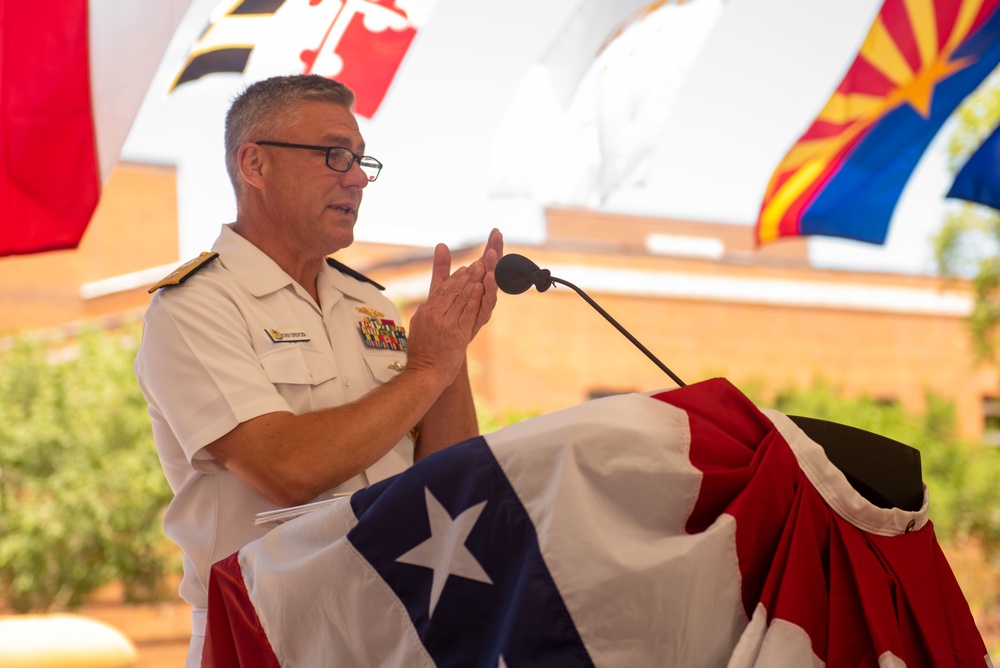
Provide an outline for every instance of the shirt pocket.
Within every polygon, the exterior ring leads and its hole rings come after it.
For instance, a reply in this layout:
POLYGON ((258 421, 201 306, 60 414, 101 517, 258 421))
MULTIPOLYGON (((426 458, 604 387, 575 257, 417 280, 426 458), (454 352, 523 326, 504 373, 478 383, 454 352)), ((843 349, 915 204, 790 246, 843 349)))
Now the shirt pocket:
POLYGON ((407 359, 405 353, 397 351, 380 350, 378 351, 367 351, 363 353, 364 360, 370 372, 376 381, 380 383, 385 383, 393 378, 405 367, 407 359))
POLYGON ((320 352, 300 344, 285 344, 261 355, 259 359, 269 380, 276 385, 286 384, 295 385, 318 385, 336 377, 338 372, 335 362, 320 352))

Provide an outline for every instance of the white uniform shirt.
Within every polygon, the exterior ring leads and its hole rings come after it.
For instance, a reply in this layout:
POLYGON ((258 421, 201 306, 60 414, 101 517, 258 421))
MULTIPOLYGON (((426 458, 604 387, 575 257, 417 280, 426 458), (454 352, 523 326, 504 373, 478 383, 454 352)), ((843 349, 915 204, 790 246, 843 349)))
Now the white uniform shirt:
MULTIPOLYGON (((289 411, 296 415, 352 402, 393 377, 406 361, 405 352, 366 347, 359 323, 367 314, 401 323, 397 308, 374 287, 324 264, 316 283, 322 308, 263 252, 225 225, 213 248, 220 256, 179 285, 156 292, 146 313, 143 339, 135 365, 136 377, 148 403, 159 458, 174 495, 164 517, 165 532, 184 550, 184 573, 180 595, 197 608, 207 607, 207 587, 211 565, 266 533, 267 529, 253 526, 256 513, 277 508, 254 493, 203 449, 244 421, 270 412, 289 411)), ((397 473, 412 464, 413 442, 406 436, 383 458, 364 473, 328 492, 356 490, 397 473)))

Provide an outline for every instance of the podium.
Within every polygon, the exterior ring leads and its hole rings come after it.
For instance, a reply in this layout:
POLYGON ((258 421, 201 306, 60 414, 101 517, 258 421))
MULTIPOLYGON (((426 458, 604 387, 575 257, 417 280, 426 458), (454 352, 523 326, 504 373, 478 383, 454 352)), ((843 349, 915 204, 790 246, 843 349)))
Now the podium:
POLYGON ((286 522, 212 568, 204 662, 205 666, 472 666, 517 668, 523 666, 758 666, 991 666, 985 646, 928 519, 928 498, 917 511, 875 507, 858 494, 817 444, 782 413, 759 409, 726 380, 716 379, 666 392, 608 397, 513 425, 431 455, 408 471, 286 522))

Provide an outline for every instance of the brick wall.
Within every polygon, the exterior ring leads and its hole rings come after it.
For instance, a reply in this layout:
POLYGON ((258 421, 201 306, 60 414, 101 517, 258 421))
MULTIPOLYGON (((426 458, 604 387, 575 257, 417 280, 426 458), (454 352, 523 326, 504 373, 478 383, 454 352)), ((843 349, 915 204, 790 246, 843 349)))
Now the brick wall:
MULTIPOLYGON (((818 376, 850 393, 864 393, 920 410, 928 388, 955 402, 964 436, 981 435, 984 397, 1000 394, 996 369, 975 366, 961 308, 970 301, 967 284, 945 285, 935 277, 824 270, 809 267, 805 242, 793 239, 754 249, 749 227, 612 214, 583 210, 550 210, 546 240, 538 246, 508 246, 585 290, 686 383, 723 375, 738 385, 754 383, 766 389, 808 384, 818 376)), ((0 308, 6 315, 0 333, 138 313, 148 302, 147 286, 162 276, 143 278, 142 272, 186 259, 177 257, 176 186, 173 168, 123 163, 112 175, 93 221, 78 250, 0 259, 0 308), (115 279, 132 276, 119 286, 115 279)), ((558 286, 543 294, 502 295, 491 325, 482 332, 469 351, 475 393, 495 411, 550 411, 580 403, 596 393, 672 388, 673 382, 568 287, 558 286)), ((431 254, 430 249, 358 242, 337 257, 388 286, 388 294, 410 309, 426 294, 431 254)), ((477 257, 479 248, 455 249, 455 265, 477 257)))

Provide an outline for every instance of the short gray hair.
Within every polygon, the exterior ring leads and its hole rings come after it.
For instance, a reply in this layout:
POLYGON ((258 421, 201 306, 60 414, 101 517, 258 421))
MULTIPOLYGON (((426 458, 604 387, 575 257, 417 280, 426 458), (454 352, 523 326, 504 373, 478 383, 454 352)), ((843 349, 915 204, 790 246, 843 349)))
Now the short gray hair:
POLYGON ((240 193, 241 183, 237 160, 238 149, 243 143, 278 137, 277 133, 294 119, 294 113, 298 103, 316 101, 333 103, 352 110, 355 100, 354 93, 340 82, 316 74, 302 74, 286 76, 276 76, 253 83, 234 99, 227 114, 225 124, 225 161, 229 177, 236 193, 240 193))

